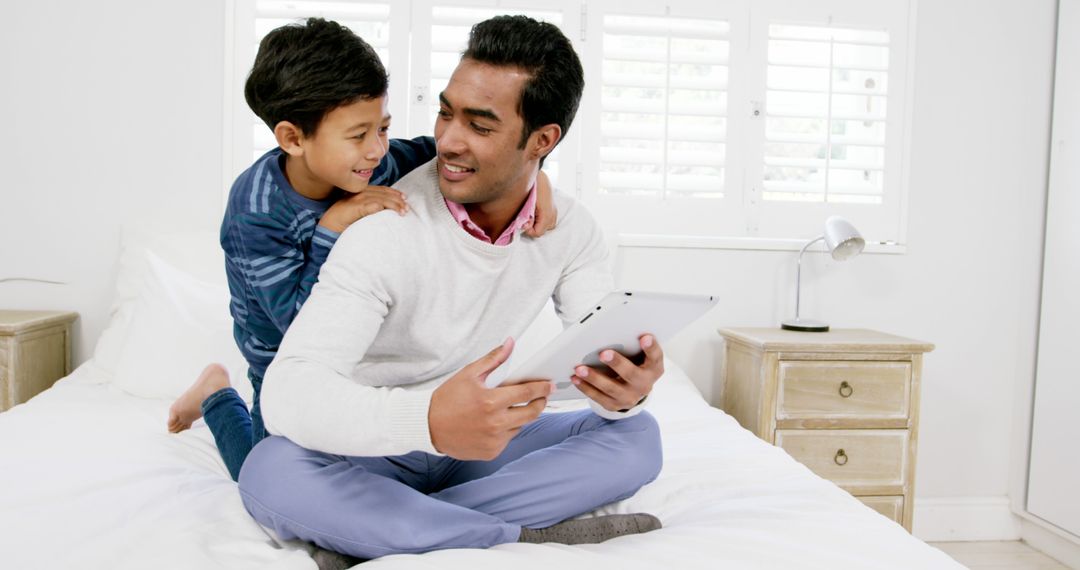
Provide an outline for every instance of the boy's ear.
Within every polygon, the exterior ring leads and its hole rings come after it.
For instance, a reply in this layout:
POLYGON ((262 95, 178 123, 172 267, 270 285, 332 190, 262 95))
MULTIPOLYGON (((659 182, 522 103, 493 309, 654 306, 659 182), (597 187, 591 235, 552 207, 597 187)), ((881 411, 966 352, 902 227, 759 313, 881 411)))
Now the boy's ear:
POLYGON ((278 145, 287 153, 292 156, 301 156, 303 153, 303 147, 301 143, 304 137, 302 132, 299 127, 292 123, 287 121, 280 121, 274 128, 273 132, 278 145))
POLYGON ((529 138, 526 148, 529 150, 531 159, 538 159, 547 155, 552 151, 561 138, 562 132, 560 126, 553 123, 541 127, 532 133, 529 138))

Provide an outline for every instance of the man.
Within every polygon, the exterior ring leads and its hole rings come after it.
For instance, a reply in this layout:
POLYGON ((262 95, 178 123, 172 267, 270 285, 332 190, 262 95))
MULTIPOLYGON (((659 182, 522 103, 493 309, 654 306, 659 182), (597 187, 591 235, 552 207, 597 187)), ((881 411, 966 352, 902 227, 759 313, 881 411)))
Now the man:
POLYGON ((501 17, 478 24, 441 100, 436 129, 437 158, 396 185, 409 196, 409 216, 375 214, 344 231, 321 271, 318 283, 287 334, 264 382, 263 405, 268 430, 277 435, 260 442, 245 462, 239 481, 245 506, 257 520, 286 539, 301 538, 329 550, 366 558, 447 548, 485 547, 508 542, 595 542, 660 526, 653 516, 627 515, 559 522, 631 495, 657 475, 662 464, 659 429, 642 405, 662 371, 662 350, 649 334, 640 338, 646 358, 640 366, 609 350, 600 354, 610 372, 579 366, 573 380, 590 399, 591 411, 541 415, 553 386, 544 380, 488 390, 483 380, 511 355, 514 337, 521 334, 550 297, 565 323, 579 318, 612 287, 601 230, 584 209, 566 196, 557 196, 560 225, 537 241, 519 235, 535 207, 534 181, 543 160, 564 136, 575 114, 584 84, 582 69, 570 43, 556 27, 519 16, 501 17))

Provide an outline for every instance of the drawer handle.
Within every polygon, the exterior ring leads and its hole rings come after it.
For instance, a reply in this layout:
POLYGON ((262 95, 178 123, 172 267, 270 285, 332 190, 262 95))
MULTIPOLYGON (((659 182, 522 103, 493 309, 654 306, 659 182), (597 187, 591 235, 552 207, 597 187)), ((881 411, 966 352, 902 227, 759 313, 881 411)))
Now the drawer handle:
POLYGON ((839 395, 844 398, 850 397, 853 393, 853 388, 847 381, 843 381, 840 385, 839 390, 839 395))
POLYGON ((843 449, 839 449, 834 457, 834 462, 838 465, 842 466, 847 464, 849 458, 848 457, 843 449))

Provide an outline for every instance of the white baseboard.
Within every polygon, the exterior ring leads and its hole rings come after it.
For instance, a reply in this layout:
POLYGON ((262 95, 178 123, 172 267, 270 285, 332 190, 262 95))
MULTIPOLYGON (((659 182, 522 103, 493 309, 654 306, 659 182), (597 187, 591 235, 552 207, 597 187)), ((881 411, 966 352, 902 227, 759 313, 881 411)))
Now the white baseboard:
POLYGON ((1005 496, 995 497, 916 498, 913 523, 913 535, 924 541, 931 542, 966 541, 998 541, 1019 540, 1021 536, 1021 519, 1011 511, 1009 499, 1005 496))
POLYGON ((1080 538, 1070 534, 1038 519, 1033 517, 1021 519, 1021 532, 1023 540, 1032 547, 1055 559, 1071 568, 1080 568, 1080 538))

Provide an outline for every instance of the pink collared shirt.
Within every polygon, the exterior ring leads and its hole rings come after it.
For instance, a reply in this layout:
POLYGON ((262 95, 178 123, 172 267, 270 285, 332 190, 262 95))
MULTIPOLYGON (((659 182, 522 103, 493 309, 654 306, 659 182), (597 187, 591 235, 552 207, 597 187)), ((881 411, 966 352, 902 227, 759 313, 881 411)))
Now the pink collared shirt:
POLYGON ((490 236, 470 219, 466 209, 463 205, 444 199, 449 211, 466 232, 475 237, 486 242, 501 246, 509 245, 517 232, 529 222, 534 219, 537 196, 536 186, 534 184, 524 204, 513 221, 494 242, 491 242, 490 236))

